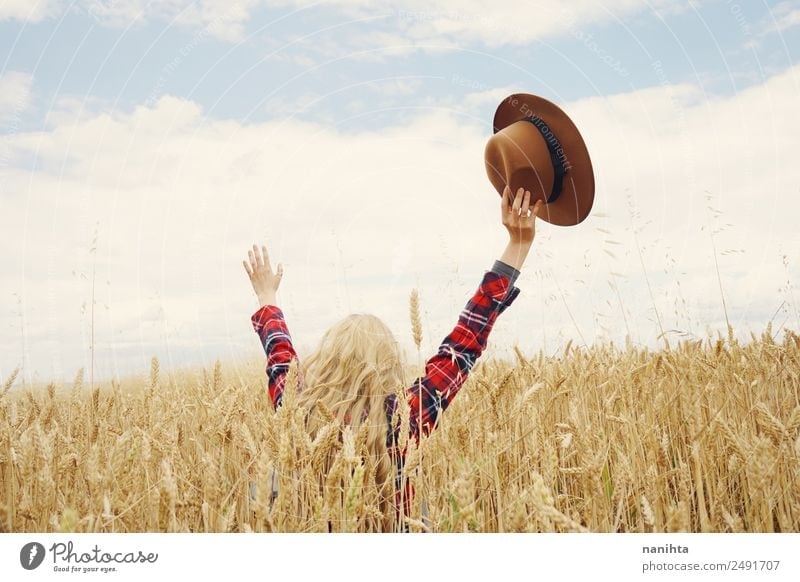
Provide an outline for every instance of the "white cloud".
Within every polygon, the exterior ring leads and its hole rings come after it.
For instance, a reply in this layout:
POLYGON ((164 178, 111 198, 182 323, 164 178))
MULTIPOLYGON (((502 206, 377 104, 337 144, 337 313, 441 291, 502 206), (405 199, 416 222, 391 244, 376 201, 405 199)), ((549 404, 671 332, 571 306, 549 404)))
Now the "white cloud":
POLYGON ((793 1, 785 1, 776 5, 769 11, 769 15, 765 19, 765 31, 768 33, 779 33, 794 27, 800 24, 800 3, 793 1))
POLYGON ((7 20, 24 20, 30 22, 37 22, 49 17, 56 15, 60 10, 60 2, 57 0, 3 0, 0 4, 0 21, 7 20))
POLYGON ((234 42, 242 40, 244 29, 259 1, 255 0, 205 0, 198 2, 194 0, 81 0, 79 10, 87 14, 101 24, 117 27, 126 27, 146 21, 161 20, 173 25, 185 26, 197 29, 201 35, 215 37, 234 42))
MULTIPOLYGON (((307 68, 323 59, 346 56, 351 61, 379 62, 391 57, 406 56, 415 52, 442 52, 477 43, 492 48, 510 45, 522 45, 568 33, 577 34, 587 25, 621 19, 646 10, 667 14, 676 12, 675 4, 667 0, 608 0, 602 4, 589 0, 574 0, 568 4, 555 0, 511 0, 500 4, 486 0, 328 0, 136 0, 81 0, 70 5, 71 10, 86 15, 101 25, 119 28, 128 28, 154 21, 195 30, 194 44, 211 37, 235 43, 245 39, 248 25, 259 6, 297 10, 297 18, 321 14, 334 14, 333 19, 292 38, 282 39, 279 25, 265 28, 268 45, 282 47, 274 57, 287 59, 307 68)), ((65 4, 58 0, 43 0, 32 4, 19 0, 5 0, 0 6, 0 19, 19 19, 33 22, 61 14, 65 4)))
MULTIPOLYGON (((527 44, 533 41, 556 36, 587 24, 621 19, 634 12, 646 10, 674 11, 674 3, 667 0, 611 0, 601 3, 590 0, 574 0, 567 4, 559 0, 510 0, 500 3, 489 0, 404 0, 400 1, 350 0, 331 0, 323 5, 334 7, 351 16, 386 15, 381 21, 389 30, 398 31, 387 38, 395 45, 398 34, 407 41, 463 44, 477 42, 493 47, 516 44, 527 44)), ((300 7, 323 6, 314 0, 277 0, 271 4, 300 7)))
POLYGON ((766 12, 757 23, 755 27, 751 27, 742 15, 740 7, 734 3, 736 10, 731 12, 737 20, 738 26, 747 39, 743 44, 743 48, 754 50, 761 48, 766 40, 774 35, 781 35, 786 31, 800 25, 800 3, 795 0, 787 0, 767 8, 766 12))
MULTIPOLYGON (((448 331, 483 272, 502 251, 506 235, 499 223, 499 202, 483 171, 486 124, 464 116, 461 106, 420 109, 420 114, 400 126, 356 132, 290 118, 255 124, 206 119, 196 102, 167 96, 152 106, 79 118, 62 111, 45 131, 13 135, 3 200, 0 296, 11 306, 18 292, 22 304, 0 315, 0 349, 5 367, 22 358, 43 377, 70 377, 87 359, 92 266, 96 269, 96 358, 103 374, 146 368, 150 356, 157 353, 168 365, 260 353, 248 319, 256 307, 240 261, 253 241, 269 243, 273 260, 287 266, 280 298, 298 346, 312 346, 327 326, 351 311, 369 311, 385 319, 409 349, 407 303, 410 288, 419 286, 425 313, 425 352, 432 351, 448 331), (89 252, 96 221, 100 229, 96 254, 89 252), (34 174, 24 168, 33 156, 39 161, 34 174)), ((563 104, 583 133, 592 154, 597 180, 596 206, 586 222, 575 228, 558 228, 540 222, 536 242, 518 284, 523 293, 494 330, 490 352, 517 338, 526 351, 557 348, 569 337, 621 339, 629 326, 633 341, 651 344, 659 331, 652 307, 657 307, 663 327, 704 335, 706 326, 719 329, 724 323, 710 235, 712 231, 729 317, 739 333, 760 329, 786 299, 775 321, 797 328, 797 307, 784 283, 797 278, 800 167, 793 160, 800 121, 794 113, 799 66, 732 97, 709 97, 692 85, 666 86, 563 104)), ((463 102, 485 103, 497 97, 479 89, 463 102)))
POLYGON ((31 103, 32 92, 31 94, 32 76, 27 73, 12 71, 0 75, 0 122, 2 122, 17 118, 28 109, 31 103))
MULTIPOLYGON (((381 60, 389 56, 405 55, 417 51, 442 51, 472 43, 480 43, 488 47, 525 44, 575 31, 593 23, 613 21, 647 10, 667 15, 686 10, 689 6, 679 8, 668 0, 609 0, 601 4, 590 0, 574 0, 568 4, 557 0, 511 0, 501 3, 484 0, 230 0, 81 0, 71 8, 106 26, 124 28, 157 20, 171 25, 195 28, 199 34, 239 43, 245 36, 246 28, 259 6, 299 10, 301 17, 323 11, 337 12, 352 21, 324 25, 322 29, 309 31, 314 39, 303 50, 320 57, 331 56, 330 42, 325 40, 324 28, 329 27, 336 40, 332 44, 335 54, 344 51, 355 60, 381 60), (353 34, 351 26, 359 21, 369 22, 372 29, 353 34)), ((0 6, 0 19, 24 19, 35 21, 62 13, 63 3, 58 0, 42 0, 32 6, 22 0, 5 0, 0 6)), ((310 57, 294 56, 289 58, 306 60, 310 57)), ((270 36, 277 34, 270 28, 270 36)))
MULTIPOLYGON (((173 25, 190 27, 198 30, 201 36, 211 36, 234 42, 241 40, 246 25, 252 15, 253 10, 262 2, 258 0, 81 0, 70 4, 69 9, 88 16, 100 24, 121 28, 125 28, 153 20, 161 20, 173 25)), ((62 0, 1 0, 0 5, 0 21, 13 19, 35 22, 62 14, 65 6, 62 0)))
MULTIPOLYGON (((595 24, 629 19, 633 15, 647 11, 658 13, 662 18, 695 8, 695 4, 679 7, 668 0, 610 0, 604 3, 582 0, 565 3, 558 0, 539 0, 535 2, 516 0, 500 3, 483 0, 330 0, 326 2, 315 0, 268 0, 271 6, 297 9, 305 14, 333 14, 325 24, 285 38, 271 29, 265 33, 267 45, 281 48, 277 54, 269 53, 270 57, 291 60, 304 67, 339 58, 357 62, 381 62, 393 57, 406 56, 419 52, 438 53, 463 50, 463 46, 495 48, 516 45, 525 45, 569 34, 576 38, 590 38, 587 28, 595 24)), ((627 75, 627 71, 617 62, 620 74, 627 75)))

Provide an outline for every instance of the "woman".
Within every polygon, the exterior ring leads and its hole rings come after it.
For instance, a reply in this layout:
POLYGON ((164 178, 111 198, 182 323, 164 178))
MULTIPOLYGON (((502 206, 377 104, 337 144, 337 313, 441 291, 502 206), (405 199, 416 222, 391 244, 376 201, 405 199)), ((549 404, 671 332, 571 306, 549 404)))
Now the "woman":
MULTIPOLYGON (((324 335, 317 350, 298 366, 298 403, 307 412, 306 427, 312 438, 333 413, 340 423, 355 428, 368 423, 367 445, 376 467, 376 484, 388 514, 393 496, 396 514, 408 513, 412 489, 401 484, 402 464, 406 449, 400 450, 399 425, 395 418, 398 407, 396 386, 403 385, 409 407, 408 438, 413 439, 428 435, 460 389, 477 359, 486 347, 489 334, 497 317, 515 300, 520 290, 514 285, 534 239, 536 217, 543 203, 540 199, 530 208, 530 192, 520 188, 514 198, 507 186, 501 197, 501 222, 508 231, 510 239, 504 253, 484 275, 479 287, 462 312, 454 329, 442 342, 436 354, 426 362, 425 375, 416 379, 409 388, 405 381, 401 353, 390 329, 373 315, 352 314, 332 326, 324 335)), ((250 318, 267 355, 268 394, 274 407, 280 406, 290 361, 297 358, 282 311, 277 305, 276 294, 283 276, 282 263, 273 274, 266 248, 254 245, 243 264, 261 306, 250 318)))

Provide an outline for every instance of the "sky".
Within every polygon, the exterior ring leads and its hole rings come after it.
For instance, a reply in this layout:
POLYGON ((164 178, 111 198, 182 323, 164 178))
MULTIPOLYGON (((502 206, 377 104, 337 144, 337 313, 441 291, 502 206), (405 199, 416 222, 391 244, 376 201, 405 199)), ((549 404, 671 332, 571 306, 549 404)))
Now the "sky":
POLYGON ((467 1, 265 0, 0 0, 0 381, 22 367, 17 383, 70 382, 80 368, 102 380, 146 371, 155 355, 166 370, 264 357, 249 318, 259 306, 241 263, 252 243, 267 245, 273 262, 286 268, 278 297, 300 357, 314 348, 328 327, 349 313, 374 313, 391 327, 413 364, 429 358, 456 323, 459 313, 506 244, 498 197, 485 174, 483 155, 495 109, 505 96, 522 91, 551 99, 571 116, 587 144, 596 176, 595 202, 590 216, 578 226, 560 227, 538 220, 535 242, 516 284, 522 292, 493 328, 485 357, 513 355, 514 344, 527 355, 607 342, 652 347, 727 335, 728 321, 741 342, 770 328, 777 339, 787 329, 800 330, 800 235, 795 225, 800 214, 800 114, 800 1, 720 0, 583 0, 467 1), (424 329, 421 350, 412 344, 408 296, 418 288, 424 329))

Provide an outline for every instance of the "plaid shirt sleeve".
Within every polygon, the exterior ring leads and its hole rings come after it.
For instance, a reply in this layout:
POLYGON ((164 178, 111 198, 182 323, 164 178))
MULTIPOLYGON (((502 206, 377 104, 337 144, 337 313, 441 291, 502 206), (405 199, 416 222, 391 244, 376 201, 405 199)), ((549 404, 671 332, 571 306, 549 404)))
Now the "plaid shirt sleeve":
POLYGON ((418 378, 406 392, 411 411, 410 436, 416 439, 421 433, 424 437, 435 427, 439 414, 447 408, 462 386, 475 362, 486 348, 489 335, 496 319, 517 297, 520 290, 511 284, 507 275, 493 271, 486 271, 479 286, 462 311, 454 330, 444 338, 435 355, 426 361, 425 376, 418 378))
MULTIPOLYGON (((285 378, 288 371, 290 361, 297 358, 283 313, 279 307, 272 305, 265 305, 255 312, 251 318, 254 329, 258 335, 267 357, 266 370, 269 382, 268 391, 273 407, 277 409, 280 406, 285 384, 285 378)), ((302 376, 297 377, 302 383, 302 376)))

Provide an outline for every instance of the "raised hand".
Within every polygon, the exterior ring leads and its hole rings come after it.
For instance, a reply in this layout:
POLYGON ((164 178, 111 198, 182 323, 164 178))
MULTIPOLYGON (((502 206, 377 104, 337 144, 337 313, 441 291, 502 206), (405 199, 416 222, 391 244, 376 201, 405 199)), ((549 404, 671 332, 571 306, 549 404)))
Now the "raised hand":
POLYGON ((283 266, 280 262, 277 267, 277 272, 273 274, 266 246, 259 247, 254 244, 252 250, 248 250, 248 255, 249 261, 243 261, 244 268, 248 275, 254 291, 257 296, 261 306, 268 305, 276 305, 276 294, 283 276, 283 266))
POLYGON ((507 185, 504 190, 501 202, 501 217, 502 223, 509 232, 510 238, 513 243, 531 244, 535 235, 535 219, 543 205, 543 201, 538 199, 531 210, 530 205, 530 192, 519 188, 515 196, 512 196, 510 189, 507 185))
POLYGON ((530 210, 530 192, 520 188, 513 199, 510 190, 506 185, 501 202, 501 222, 509 232, 510 240, 500 260, 517 269, 521 270, 532 244, 535 234, 535 220, 543 205, 543 200, 538 200, 530 210))

